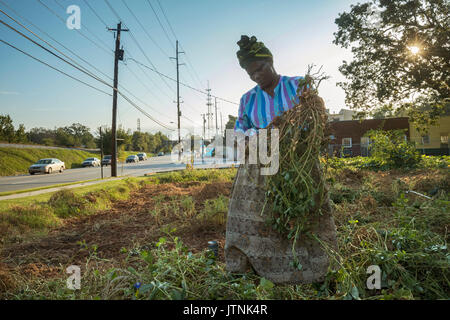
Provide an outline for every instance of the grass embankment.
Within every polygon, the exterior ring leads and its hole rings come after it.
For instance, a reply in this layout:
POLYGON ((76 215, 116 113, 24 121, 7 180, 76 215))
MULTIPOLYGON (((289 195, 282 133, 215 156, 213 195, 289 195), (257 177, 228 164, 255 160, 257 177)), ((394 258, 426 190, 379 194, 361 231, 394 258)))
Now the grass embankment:
MULTIPOLYGON (((40 159, 45 158, 57 158, 64 162, 67 169, 75 168, 79 168, 86 158, 95 157, 100 159, 100 153, 93 153, 79 150, 61 149, 27 148, 10 148, 0 147, 0 176, 7 176, 23 174, 27 174, 29 166, 30 166, 40 159)), ((140 153, 136 151, 119 151, 119 162, 125 162, 127 156, 140 153)), ((153 154, 147 153, 149 159, 153 154)))
MULTIPOLYGON (((3 277, 0 269, 0 293, 3 282, 4 297, 11 299, 285 299, 450 299, 450 257, 447 246, 450 223, 449 210, 449 170, 441 168, 384 171, 380 172, 336 165, 330 167, 327 175, 336 223, 339 248, 338 252, 329 251, 332 263, 325 282, 309 285, 276 285, 252 273, 232 275, 225 271, 223 252, 227 206, 235 169, 217 170, 189 170, 160 174, 144 178, 137 182, 127 181, 122 187, 128 189, 129 199, 113 200, 100 215, 87 209, 78 211, 80 198, 69 193, 50 196, 21 204, 23 212, 34 207, 54 208, 46 223, 51 232, 38 240, 16 239, 17 244, 5 243, 2 255, 5 263, 3 277), (65 267, 75 263, 82 267, 82 289, 75 292, 67 289, 65 267), (369 290, 366 285, 367 269, 371 265, 378 265, 382 272, 381 290, 369 290), (207 240, 218 240, 220 247, 217 260, 206 250, 207 240), (432 200, 408 193, 410 189, 433 197, 432 200), (52 227, 54 219, 66 224, 64 229, 52 227)), ((98 190, 77 194, 87 201, 95 197, 102 198, 107 192, 98 190)), ((11 209, 9 225, 17 225, 17 209, 11 209)), ((40 226, 31 219, 25 225, 34 230, 40 226)))
POLYGON ((77 150, 28 148, 7 148, 0 148, 0 176, 5 176, 21 174, 26 174, 30 165, 43 158, 57 158, 64 162, 67 169, 81 167, 82 162, 87 158, 92 157, 100 158, 98 154, 90 153, 85 151, 77 150))

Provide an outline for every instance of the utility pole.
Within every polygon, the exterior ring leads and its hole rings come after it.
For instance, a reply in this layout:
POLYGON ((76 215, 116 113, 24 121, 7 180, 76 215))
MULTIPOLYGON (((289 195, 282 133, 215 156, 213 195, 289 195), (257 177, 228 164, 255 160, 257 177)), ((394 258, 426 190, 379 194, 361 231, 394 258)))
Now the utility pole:
POLYGON ((211 90, 209 86, 209 80, 208 82, 208 88, 206 89, 207 93, 207 104, 206 104, 208 109, 207 110, 207 115, 206 113, 208 124, 208 132, 207 134, 209 138, 210 136, 211 122, 211 114, 212 116, 211 107, 212 105, 211 100, 211 96, 210 92, 211 90))
POLYGON ((138 118, 137 121, 137 130, 140 134, 141 130, 141 127, 140 118, 138 118))
POLYGON ((180 103, 179 84, 179 67, 180 65, 184 65, 184 63, 180 64, 179 61, 179 54, 185 52, 182 52, 178 51, 178 40, 176 40, 176 56, 175 58, 171 57, 171 59, 175 59, 176 60, 177 80, 177 112, 178 132, 178 143, 180 147, 179 150, 179 161, 181 158, 181 142, 180 123, 181 112, 180 109, 180 103))
POLYGON ((223 136, 223 123, 222 112, 220 112, 221 126, 221 130, 223 136))
POLYGON ((204 163, 204 153, 205 137, 205 128, 206 120, 205 118, 206 114, 202 114, 203 120, 203 131, 202 152, 202 163, 204 163))
POLYGON ((102 163, 104 155, 103 146, 103 140, 102 129, 101 125, 99 129, 100 133, 100 137, 101 149, 101 160, 100 158, 101 164, 100 162, 101 170, 101 179, 103 179, 104 178, 103 173, 103 165, 102 163))
POLYGON ((215 117, 216 133, 216 137, 218 134, 218 125, 217 110, 217 98, 215 98, 215 117))
POLYGON ((116 131, 117 113, 117 98, 118 76, 118 64, 119 60, 123 61, 124 50, 120 48, 120 35, 122 30, 126 32, 130 30, 126 29, 121 29, 121 22, 119 22, 116 29, 107 28, 110 31, 116 31, 117 33, 115 47, 114 77, 113 100, 112 128, 112 143, 111 176, 113 177, 117 177, 117 135, 116 131))

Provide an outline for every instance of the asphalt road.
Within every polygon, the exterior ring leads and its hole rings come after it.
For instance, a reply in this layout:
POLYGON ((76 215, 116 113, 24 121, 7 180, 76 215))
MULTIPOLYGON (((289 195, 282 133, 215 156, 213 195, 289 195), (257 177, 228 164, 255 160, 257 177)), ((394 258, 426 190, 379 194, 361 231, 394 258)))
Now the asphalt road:
MULTIPOLYGON (((100 167, 87 167, 85 168, 67 169, 62 173, 27 175, 0 177, 0 192, 4 192, 43 187, 59 184, 70 183, 87 180, 97 179, 101 178, 101 171, 100 167)), ((118 176, 142 176, 149 173, 178 170, 184 169, 187 165, 173 162, 170 156, 162 156, 160 157, 153 157, 139 163, 121 164, 118 165, 118 176)), ((212 159, 208 159, 205 163, 201 163, 201 159, 195 159, 194 168, 205 168, 228 167, 233 163, 219 163, 215 164, 212 159)), ((111 177, 111 166, 103 167, 104 177, 111 177)))

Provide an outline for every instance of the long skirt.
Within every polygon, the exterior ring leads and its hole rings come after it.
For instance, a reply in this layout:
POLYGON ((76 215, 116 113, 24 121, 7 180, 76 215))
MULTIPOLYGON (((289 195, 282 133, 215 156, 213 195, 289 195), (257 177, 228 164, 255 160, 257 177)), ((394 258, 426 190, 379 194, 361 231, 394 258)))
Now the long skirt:
POLYGON ((251 265, 258 275, 278 284, 296 284, 318 282, 323 281, 328 270, 330 258, 323 246, 324 244, 333 250, 337 250, 336 229, 332 215, 332 211, 327 192, 322 208, 323 214, 313 218, 318 220, 316 226, 310 231, 321 240, 322 244, 316 239, 300 234, 294 250, 302 268, 295 268, 291 263, 294 259, 292 251, 292 240, 288 240, 286 236, 271 228, 266 222, 270 208, 270 203, 264 207, 265 195, 265 182, 266 176, 260 174, 260 167, 256 164, 241 164, 239 168, 233 184, 231 199, 229 205, 226 229, 225 258, 227 270, 234 273, 245 273, 251 265))

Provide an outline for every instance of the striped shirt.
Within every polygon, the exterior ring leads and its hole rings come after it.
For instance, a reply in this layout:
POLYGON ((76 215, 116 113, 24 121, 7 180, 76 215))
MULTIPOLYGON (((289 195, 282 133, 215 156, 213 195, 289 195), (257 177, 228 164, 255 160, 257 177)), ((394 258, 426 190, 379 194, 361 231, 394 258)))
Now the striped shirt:
POLYGON ((234 130, 237 132, 242 132, 246 135, 252 135, 256 133, 258 129, 267 127, 272 120, 277 116, 290 109, 294 106, 298 104, 297 89, 299 80, 304 78, 300 76, 293 77, 281 76, 278 83, 274 90, 274 97, 271 96, 263 90, 258 85, 243 95, 241 99, 238 113, 238 117, 236 121, 234 130))

